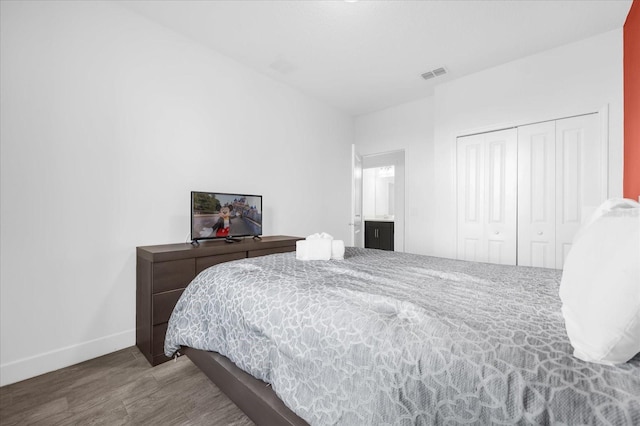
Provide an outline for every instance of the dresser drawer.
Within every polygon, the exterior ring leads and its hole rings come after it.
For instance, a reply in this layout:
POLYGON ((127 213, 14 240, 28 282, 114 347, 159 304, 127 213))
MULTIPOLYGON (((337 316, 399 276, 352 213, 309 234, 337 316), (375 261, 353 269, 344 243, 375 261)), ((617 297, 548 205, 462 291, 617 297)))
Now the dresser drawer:
POLYGON ((214 265, 225 262, 242 259, 246 258, 246 254, 245 250, 240 252, 211 256, 196 258, 196 275, 205 269, 214 265))
POLYGON ((153 266, 153 293, 159 293, 186 287, 195 277, 195 258, 187 259, 154 263, 153 266))
POLYGON ((184 289, 180 289, 163 293, 155 294, 153 296, 153 312, 152 316, 153 320, 153 325, 157 325, 168 321, 175 306, 184 289))
POLYGON ((248 252, 248 257, 250 258, 268 255, 271 254, 290 252, 295 251, 295 246, 285 246, 283 247, 277 247, 273 248, 256 250, 252 250, 248 252))

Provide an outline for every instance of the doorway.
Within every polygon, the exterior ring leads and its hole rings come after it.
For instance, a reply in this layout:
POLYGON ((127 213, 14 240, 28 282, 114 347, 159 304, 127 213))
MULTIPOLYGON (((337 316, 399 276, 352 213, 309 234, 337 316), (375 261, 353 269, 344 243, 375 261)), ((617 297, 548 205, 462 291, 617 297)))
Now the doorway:
MULTIPOLYGON (((394 251, 404 251, 405 207, 405 155, 404 150, 362 156, 362 214, 364 221, 392 222, 394 231, 393 242, 394 251)), ((364 246, 363 240, 360 246, 364 246)))

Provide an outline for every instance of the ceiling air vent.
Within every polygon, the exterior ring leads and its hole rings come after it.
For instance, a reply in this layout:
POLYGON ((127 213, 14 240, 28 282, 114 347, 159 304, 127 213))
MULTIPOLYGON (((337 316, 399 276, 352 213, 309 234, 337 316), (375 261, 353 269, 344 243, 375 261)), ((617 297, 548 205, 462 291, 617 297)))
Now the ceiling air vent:
POLYGON ((438 68, 432 71, 435 76, 440 76, 446 74, 447 70, 446 72, 445 68, 441 67, 442 68, 438 68))
POLYGON ((423 79, 427 80, 443 75, 447 73, 446 69, 443 67, 442 67, 429 71, 426 72, 421 75, 423 79))

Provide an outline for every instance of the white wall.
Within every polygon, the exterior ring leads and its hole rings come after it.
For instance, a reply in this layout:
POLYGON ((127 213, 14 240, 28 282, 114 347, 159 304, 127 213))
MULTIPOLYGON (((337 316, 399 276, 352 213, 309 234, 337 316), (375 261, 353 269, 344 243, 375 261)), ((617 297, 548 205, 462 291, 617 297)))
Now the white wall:
MULTIPOLYGON (((414 253, 428 253, 429 237, 431 230, 428 223, 424 219, 428 211, 434 207, 425 190, 425 185, 432 180, 430 176, 432 171, 424 166, 433 150, 433 117, 434 113, 433 98, 429 97, 378 112, 360 116, 355 119, 356 148, 362 156, 398 150, 405 150, 405 202, 404 251, 414 253)), ((396 174, 401 173, 397 169, 396 174)))
POLYGON ((455 145, 457 136, 477 132, 597 111, 608 104, 609 111, 609 197, 622 196, 622 30, 616 30, 594 37, 547 51, 442 84, 436 87, 435 96, 356 118, 356 146, 363 154, 400 149, 406 149, 407 202, 406 251, 455 258, 456 240, 455 173, 455 145))
POLYGON ((1 195, 0 370, 1 384, 7 384, 135 344, 135 246, 185 241, 189 232, 189 190, 257 193, 264 196, 264 234, 305 235, 322 230, 347 240, 349 213, 330 206, 349 205, 350 147, 353 137, 353 119, 114 4, 99 2, 1 2, 1 195), (296 211, 296 206, 305 206, 305 212, 296 211))

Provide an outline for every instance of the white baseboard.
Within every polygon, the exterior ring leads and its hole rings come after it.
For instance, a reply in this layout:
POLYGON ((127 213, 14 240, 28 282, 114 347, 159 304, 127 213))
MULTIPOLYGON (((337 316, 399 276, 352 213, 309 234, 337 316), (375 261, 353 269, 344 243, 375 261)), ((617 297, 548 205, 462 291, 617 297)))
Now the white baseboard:
POLYGON ((41 354, 0 365, 0 387, 50 372, 129 347, 135 345, 135 329, 126 331, 58 349, 41 354))

